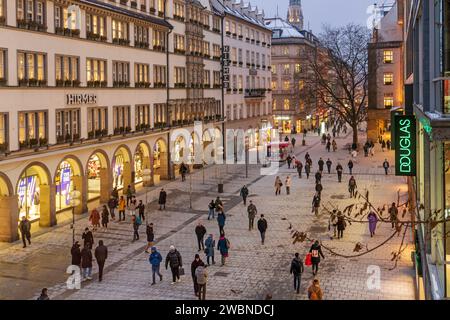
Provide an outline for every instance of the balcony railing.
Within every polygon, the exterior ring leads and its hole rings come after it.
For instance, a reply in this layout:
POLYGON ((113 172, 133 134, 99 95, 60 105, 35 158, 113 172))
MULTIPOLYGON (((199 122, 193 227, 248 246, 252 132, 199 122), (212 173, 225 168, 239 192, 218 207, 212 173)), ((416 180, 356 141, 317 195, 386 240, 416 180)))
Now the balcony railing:
POLYGON ((265 95, 266 89, 246 89, 245 92, 245 98, 261 98, 265 97, 265 95))

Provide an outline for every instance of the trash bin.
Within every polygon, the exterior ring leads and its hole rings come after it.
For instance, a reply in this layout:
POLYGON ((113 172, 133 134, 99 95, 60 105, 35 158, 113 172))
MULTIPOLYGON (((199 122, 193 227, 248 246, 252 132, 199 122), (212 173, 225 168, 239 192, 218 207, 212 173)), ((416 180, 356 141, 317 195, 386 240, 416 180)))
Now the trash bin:
POLYGON ((223 187, 223 183, 219 183, 218 186, 218 193, 223 193, 224 191, 223 187))

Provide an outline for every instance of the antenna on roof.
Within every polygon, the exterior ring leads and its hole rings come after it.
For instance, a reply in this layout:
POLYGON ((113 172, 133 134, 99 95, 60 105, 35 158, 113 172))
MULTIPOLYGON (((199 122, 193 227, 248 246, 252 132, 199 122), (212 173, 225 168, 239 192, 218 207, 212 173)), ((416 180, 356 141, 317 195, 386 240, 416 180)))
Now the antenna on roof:
POLYGON ((280 17, 279 16, 279 8, 277 3, 277 5, 276 18, 280 17))

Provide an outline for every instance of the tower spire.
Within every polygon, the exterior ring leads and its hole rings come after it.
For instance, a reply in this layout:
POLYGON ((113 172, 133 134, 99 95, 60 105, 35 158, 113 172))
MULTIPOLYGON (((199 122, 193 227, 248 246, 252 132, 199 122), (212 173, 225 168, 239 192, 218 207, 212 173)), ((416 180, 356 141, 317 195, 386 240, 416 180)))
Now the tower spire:
POLYGON ((302 8, 301 0, 290 0, 289 5, 287 16, 287 20, 294 26, 299 30, 303 30, 304 26, 304 19, 303 15, 302 8))

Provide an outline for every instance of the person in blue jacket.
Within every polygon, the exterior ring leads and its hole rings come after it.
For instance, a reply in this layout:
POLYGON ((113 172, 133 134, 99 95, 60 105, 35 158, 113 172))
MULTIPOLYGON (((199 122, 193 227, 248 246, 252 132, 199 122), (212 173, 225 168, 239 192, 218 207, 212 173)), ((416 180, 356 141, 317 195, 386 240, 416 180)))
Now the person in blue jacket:
POLYGON ((158 274, 160 278, 160 280, 161 282, 163 277, 162 274, 160 272, 160 265, 162 261, 162 257, 160 253, 157 251, 156 247, 152 247, 151 249, 151 253, 149 257, 149 263, 151 264, 152 268, 152 279, 153 281, 151 285, 154 285, 155 283, 155 274, 158 274))
POLYGON ((219 234, 222 234, 224 231, 224 229, 226 217, 224 213, 222 208, 220 208, 218 214, 217 219, 219 227, 219 234))

